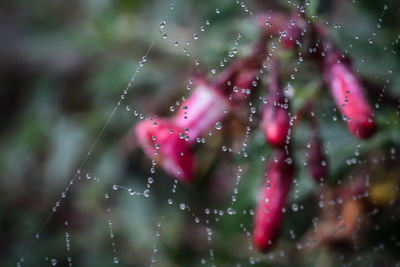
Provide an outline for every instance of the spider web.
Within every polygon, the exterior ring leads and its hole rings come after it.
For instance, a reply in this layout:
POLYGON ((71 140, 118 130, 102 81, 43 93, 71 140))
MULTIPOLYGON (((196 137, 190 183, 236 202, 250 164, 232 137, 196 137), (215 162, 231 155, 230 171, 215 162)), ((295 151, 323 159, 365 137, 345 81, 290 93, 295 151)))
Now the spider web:
MULTIPOLYGON (((116 120, 123 120, 126 125, 125 129, 118 129, 120 136, 139 121, 156 119, 160 116, 172 117, 186 101, 192 92, 194 83, 190 74, 197 71, 205 72, 211 80, 226 69, 239 57, 247 54, 257 34, 255 23, 259 14, 272 12, 270 7, 258 6, 253 2, 225 1, 212 8, 214 16, 204 18, 199 11, 200 22, 183 29, 179 21, 186 7, 199 8, 202 4, 186 3, 178 0, 161 4, 165 14, 150 37, 147 50, 141 57, 135 70, 90 146, 79 166, 70 178, 38 230, 32 234, 31 244, 25 243, 16 264, 20 266, 44 265, 81 266, 108 266, 114 264, 133 266, 166 266, 229 265, 244 266, 256 264, 291 265, 293 260, 300 260, 302 264, 361 265, 377 261, 399 248, 396 234, 379 227, 385 223, 374 218, 388 207, 377 206, 356 216, 358 223, 373 223, 369 231, 382 232, 385 238, 377 239, 371 248, 361 249, 366 246, 355 235, 350 236, 352 253, 332 250, 328 253, 313 249, 313 238, 321 235, 322 214, 343 203, 343 199, 330 196, 328 190, 332 185, 357 184, 357 176, 363 176, 367 189, 380 174, 375 169, 387 161, 397 162, 396 147, 399 140, 394 130, 385 130, 371 142, 363 142, 349 136, 339 119, 341 115, 328 97, 322 97, 321 109, 314 114, 320 123, 326 151, 336 178, 316 184, 307 178, 306 157, 310 146, 307 140, 310 132, 308 127, 297 123, 299 119, 296 113, 290 113, 292 128, 287 140, 296 147, 293 159, 298 167, 287 206, 283 211, 286 217, 279 244, 267 254, 258 253, 250 242, 258 190, 263 177, 264 166, 272 154, 258 126, 260 113, 267 101, 267 90, 262 90, 266 74, 269 70, 269 62, 282 38, 271 37, 270 53, 254 83, 261 86, 260 95, 246 98, 235 125, 230 125, 230 115, 224 115, 224 119, 196 140, 199 157, 208 171, 199 175, 206 177, 195 186, 189 187, 166 175, 155 160, 147 159, 139 149, 129 156, 125 156, 128 167, 116 166, 120 173, 110 173, 102 169, 112 164, 116 151, 101 159, 105 161, 96 165, 94 154, 101 142, 116 120), (169 93, 177 95, 161 108, 154 104, 147 106, 136 99, 134 89, 141 75, 147 76, 146 67, 160 55, 151 53, 156 46, 172 62, 179 57, 177 64, 190 71, 174 85, 187 91, 162 93, 163 89, 172 85, 164 85, 155 93, 165 97, 169 93), (207 54, 214 50, 212 39, 225 26, 228 42, 219 44, 222 48, 218 58, 207 58, 207 54), (223 15, 233 9, 240 9, 240 17, 234 17, 230 28, 223 15), (83 205, 79 210, 87 213, 63 212, 63 209, 73 210, 75 205, 83 205), (381 154, 374 156, 367 152, 378 149, 381 154), (235 137, 224 138, 233 128, 235 137), (85 218, 81 223, 79 217, 85 218), (50 251, 42 250, 51 247, 50 251)), ((363 28, 347 21, 360 3, 354 0, 349 6, 348 13, 336 18, 319 16, 314 1, 287 1, 286 7, 309 15, 314 20, 322 20, 343 51, 356 60, 357 72, 373 75, 375 79, 384 81, 373 104, 376 114, 393 114, 383 122, 397 127, 398 101, 394 111, 386 111, 385 102, 392 86, 392 78, 397 72, 398 64, 379 70, 367 66, 375 63, 368 53, 375 53, 381 47, 385 56, 395 56, 400 35, 393 37, 391 44, 382 44, 379 37, 384 29, 382 23, 392 3, 385 1, 380 4, 375 28, 348 36, 350 31, 339 23, 359 30, 363 28), (357 49, 366 42, 369 46, 364 52, 357 49)), ((292 62, 283 62, 287 76, 284 88, 293 100, 307 90, 318 91, 321 85, 311 79, 303 81, 301 77, 311 68, 303 61, 304 54, 292 55, 292 62)), ((395 223, 399 216, 391 210, 387 212, 395 223)), ((300 107, 309 96, 305 95, 300 103, 293 102, 293 107, 300 107)), ((389 206, 395 207, 394 196, 389 206)), ((161 69, 165 68, 167 73, 169 67, 166 63, 161 69)), ((333 222, 343 219, 340 214, 333 222)), ((398 259, 392 258, 391 263, 398 263, 398 259)), ((351 196, 362 199, 370 196, 351 196)), ((143 101, 151 100, 151 95, 143 101)))

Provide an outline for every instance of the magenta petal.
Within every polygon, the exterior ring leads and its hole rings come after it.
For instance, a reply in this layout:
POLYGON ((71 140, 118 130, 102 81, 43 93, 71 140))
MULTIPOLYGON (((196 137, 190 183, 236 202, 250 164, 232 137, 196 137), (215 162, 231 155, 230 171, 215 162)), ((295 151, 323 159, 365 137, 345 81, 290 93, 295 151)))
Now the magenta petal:
POLYGON ((178 128, 175 124, 170 121, 161 119, 158 119, 154 121, 143 121, 137 124, 136 129, 136 135, 138 139, 138 142, 142 147, 147 156, 153 159, 158 159, 166 172, 173 176, 178 178, 183 181, 189 183, 193 182, 194 178, 194 169, 195 163, 193 154, 191 150, 191 144, 189 143, 179 136, 179 134, 184 132, 178 128))
POLYGON ((219 121, 223 119, 225 112, 223 112, 229 108, 228 100, 212 86, 205 82, 199 81, 193 93, 187 101, 183 102, 179 111, 174 120, 174 123, 181 129, 187 129, 187 134, 189 137, 189 142, 193 143, 196 139, 198 137, 214 126, 219 121))

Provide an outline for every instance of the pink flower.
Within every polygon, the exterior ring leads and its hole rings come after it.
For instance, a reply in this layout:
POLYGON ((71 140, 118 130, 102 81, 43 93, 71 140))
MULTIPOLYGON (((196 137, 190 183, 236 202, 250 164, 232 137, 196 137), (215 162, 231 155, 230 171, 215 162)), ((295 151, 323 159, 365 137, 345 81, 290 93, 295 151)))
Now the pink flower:
POLYGON ((255 224, 253 234, 253 244, 261 251, 266 251, 273 243, 279 235, 279 234, 283 220, 283 209, 286 205, 286 201, 292 181, 294 173, 294 165, 291 158, 287 156, 285 150, 277 150, 267 165, 266 178, 262 188, 262 194, 257 207, 255 217, 255 224))
POLYGON ((200 79, 196 81, 196 87, 193 93, 187 101, 183 103, 180 109, 174 119, 174 123, 181 129, 187 129, 187 136, 189 136, 188 142, 191 143, 195 142, 196 138, 198 137, 213 126, 223 118, 225 113, 228 111, 229 107, 228 99, 216 88, 204 80, 200 79))
POLYGON ((341 53, 337 50, 331 49, 323 59, 323 64, 322 68, 324 80, 328 86, 333 97, 342 114, 345 118, 348 127, 351 133, 360 138, 367 138, 371 136, 375 133, 377 127, 374 121, 374 116, 373 111, 366 98, 363 91, 363 87, 358 77, 351 66, 349 61, 342 58, 341 53))
POLYGON ((281 147, 285 146, 286 141, 290 126, 290 120, 288 108, 288 101, 286 97, 285 99, 284 93, 281 87, 278 75, 277 65, 276 61, 273 61, 271 68, 269 86, 268 102, 265 107, 263 113, 263 118, 261 124, 268 142, 272 145, 276 147, 281 147))
POLYGON ((193 145, 197 138, 207 130, 212 127, 223 118, 225 110, 229 108, 227 99, 222 95, 213 87, 203 81, 198 81, 197 86, 193 93, 187 101, 183 102, 181 107, 176 116, 170 119, 157 118, 152 121, 141 121, 136 127, 136 135, 139 143, 148 157, 158 160, 165 171, 171 175, 176 177, 185 182, 190 183, 194 181, 194 175, 195 163, 194 156, 192 151, 193 145))
POLYGON ((136 127, 136 135, 140 144, 143 148, 147 156, 151 158, 156 159, 160 162, 165 171, 171 175, 176 177, 185 182, 189 183, 193 181, 193 177, 195 164, 193 152, 191 150, 191 146, 182 138, 183 130, 177 127, 172 120, 160 119, 156 119, 153 121, 148 121, 148 120, 140 122, 136 127))

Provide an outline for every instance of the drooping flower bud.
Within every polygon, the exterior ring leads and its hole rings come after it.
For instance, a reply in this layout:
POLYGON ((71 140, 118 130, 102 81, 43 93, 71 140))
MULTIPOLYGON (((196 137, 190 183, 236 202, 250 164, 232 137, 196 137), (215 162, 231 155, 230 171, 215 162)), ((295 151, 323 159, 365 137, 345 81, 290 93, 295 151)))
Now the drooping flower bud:
POLYGON ((285 49, 292 50, 299 45, 303 38, 304 33, 303 33, 306 23, 302 14, 303 13, 295 12, 289 17, 281 13, 273 12, 274 13, 264 14, 258 16, 257 23, 263 30, 266 35, 273 35, 278 36, 280 41, 285 49))
POLYGON ((237 60, 225 71, 220 74, 216 79, 215 86, 235 104, 242 103, 244 99, 252 94, 257 86, 257 77, 260 73, 260 69, 262 68, 262 64, 267 55, 266 39, 263 39, 255 44, 254 43, 252 54, 246 57, 237 60))
POLYGON ((303 33, 305 26, 306 28, 306 23, 304 19, 301 15, 303 13, 295 13, 289 18, 289 22, 284 30, 281 34, 281 41, 285 49, 292 50, 296 48, 296 46, 299 46, 303 38, 304 33, 303 33))
POLYGON ((377 129, 374 119, 374 113, 365 96, 363 91, 363 87, 357 75, 353 69, 348 59, 343 59, 341 54, 336 48, 331 48, 323 58, 322 67, 323 77, 340 111, 344 117, 350 132, 354 135, 360 138, 367 138, 373 135, 377 129))
POLYGON ((282 90, 278 75, 277 64, 275 60, 272 63, 271 68, 269 84, 269 90, 267 102, 263 112, 263 118, 261 124, 268 142, 272 145, 276 147, 281 147, 285 146, 290 126, 290 120, 288 108, 288 101, 284 94, 283 90, 282 90))
POLYGON ((208 83, 207 81, 199 79, 200 80, 196 80, 196 88, 190 97, 183 104, 174 119, 174 123, 181 129, 187 129, 188 142, 192 143, 196 141, 196 138, 212 127, 224 117, 229 108, 228 99, 216 88, 208 83))
POLYGON ((197 138, 207 130, 212 127, 224 117, 224 113, 228 108, 228 100, 218 92, 213 86, 209 85, 205 82, 198 81, 197 87, 187 101, 183 103, 176 116, 170 119, 157 118, 152 121, 142 121, 136 125, 136 135, 139 143, 148 157, 159 160, 161 165, 167 173, 178 178, 183 181, 189 183, 194 182, 194 173, 195 165, 194 156, 192 151, 193 145, 197 138))
POLYGON ((155 119, 153 122, 148 120, 138 123, 136 127, 136 135, 139 143, 148 157, 158 160, 165 171, 169 174, 178 178, 183 181, 188 183, 193 182, 193 178, 195 163, 193 154, 191 150, 191 146, 184 140, 183 136, 184 134, 183 129, 177 127, 172 120, 160 119, 155 119))
POLYGON ((318 183, 321 179, 325 179, 328 173, 327 166, 327 159, 323 151, 322 142, 320 134, 315 119, 312 119, 312 135, 308 157, 308 165, 310 172, 312 178, 318 183))
POLYGON ((285 14, 278 12, 272 12, 268 13, 264 13, 257 16, 257 20, 256 22, 258 26, 262 29, 264 34, 267 35, 278 35, 281 31, 285 29, 288 23, 288 16, 285 14))
POLYGON ((294 173, 294 164, 291 158, 287 155, 285 150, 277 150, 274 154, 268 164, 266 172, 266 177, 261 191, 261 197, 258 202, 255 217, 255 224, 253 234, 253 244, 261 251, 265 251, 272 246, 279 235, 283 220, 283 208, 285 207, 288 194, 289 193, 294 173))

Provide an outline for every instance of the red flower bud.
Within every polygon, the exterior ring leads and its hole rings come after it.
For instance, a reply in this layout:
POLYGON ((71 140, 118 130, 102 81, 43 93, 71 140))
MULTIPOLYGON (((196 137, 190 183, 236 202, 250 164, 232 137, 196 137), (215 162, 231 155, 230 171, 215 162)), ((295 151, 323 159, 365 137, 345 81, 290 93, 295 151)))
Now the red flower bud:
POLYGON ((265 135, 267 139, 270 144, 276 147, 282 147, 285 145, 290 126, 290 119, 288 111, 288 102, 280 85, 278 76, 276 63, 272 63, 271 69, 269 87, 268 102, 265 107, 263 112, 262 127, 264 131, 265 135))
POLYGON ((277 150, 268 163, 266 174, 266 180, 263 185, 261 198, 259 200, 255 216, 255 225, 253 235, 253 244, 261 251, 266 251, 273 243, 279 235, 279 233, 283 220, 283 213, 282 209, 285 207, 287 198, 294 174, 294 165, 291 158, 287 156, 285 150, 277 150))
POLYGON ((234 62, 227 70, 223 72, 218 76, 216 80, 215 85, 219 90, 231 100, 235 103, 241 103, 247 97, 252 94, 254 90, 257 85, 257 75, 259 75, 262 64, 267 55, 266 39, 264 39, 254 45, 252 54, 248 57, 242 58, 234 62))
POLYGON ((303 29, 305 28, 306 24, 304 20, 300 15, 302 13, 297 13, 293 15, 292 15, 289 22, 284 30, 281 34, 281 41, 285 49, 291 50, 295 49, 299 45, 303 38, 303 29))
POLYGON ((289 129, 289 123, 290 117, 289 119, 288 111, 284 108, 283 108, 281 103, 273 101, 273 103, 268 103, 265 108, 263 113, 263 117, 262 126, 264 130, 265 135, 267 139, 270 144, 276 147, 282 147, 285 145, 289 129))
POLYGON ((376 130, 376 126, 372 109, 364 95, 363 91, 363 87, 358 77, 352 68, 348 60, 343 60, 339 51, 332 49, 324 58, 322 67, 323 77, 330 90, 333 97, 342 114, 345 118, 348 127, 351 133, 360 138, 367 138, 373 135, 376 130))
POLYGON ((162 166, 166 172, 186 182, 193 182, 193 178, 195 164, 192 149, 193 144, 197 138, 223 118, 225 111, 228 107, 227 99, 223 96, 213 87, 199 80, 197 86, 189 99, 183 103, 179 111, 175 117, 171 119, 155 119, 154 122, 148 121, 139 122, 136 128, 136 133, 139 143, 143 148, 148 157, 159 159, 162 166))

